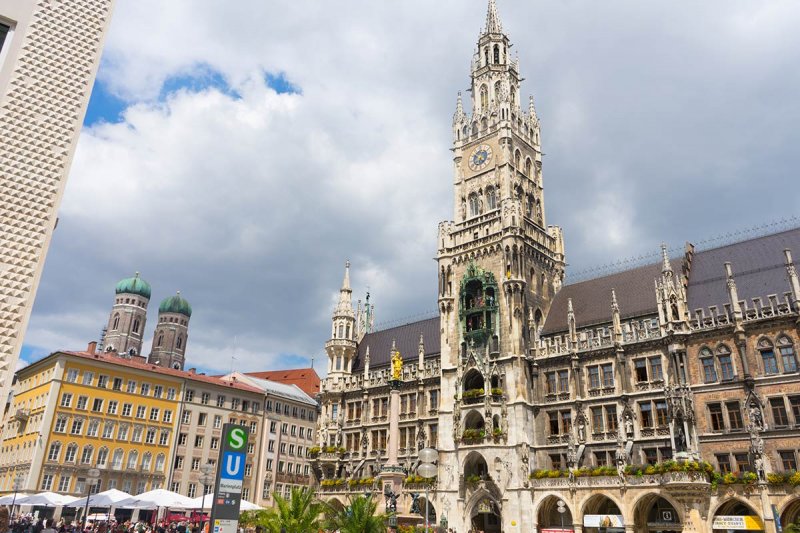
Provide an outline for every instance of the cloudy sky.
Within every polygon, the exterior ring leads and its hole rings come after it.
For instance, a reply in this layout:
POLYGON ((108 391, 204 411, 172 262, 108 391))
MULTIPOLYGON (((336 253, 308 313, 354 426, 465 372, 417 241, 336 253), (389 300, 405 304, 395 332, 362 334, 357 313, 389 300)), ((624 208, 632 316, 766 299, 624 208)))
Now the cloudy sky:
MULTIPOLYGON (((435 238, 438 221, 452 218, 451 125, 457 91, 467 89, 470 58, 485 18, 486 0, 310 1, 118 0, 26 339, 23 360, 29 361, 57 349, 82 349, 106 324, 115 282, 138 271, 153 286, 145 353, 149 351, 158 302, 179 289, 194 307, 188 349, 189 366, 222 371, 306 366, 314 355, 318 371, 324 370, 324 345, 346 258, 351 260, 355 297, 371 291, 379 325, 430 314, 436 307, 435 238)), ((698 1, 497 0, 501 18, 519 56, 526 94, 534 94, 543 129, 545 197, 548 223, 564 226, 569 271, 576 275, 601 265, 657 253, 661 241, 678 250, 684 241, 701 242, 797 215, 800 124, 800 2, 698 1)))

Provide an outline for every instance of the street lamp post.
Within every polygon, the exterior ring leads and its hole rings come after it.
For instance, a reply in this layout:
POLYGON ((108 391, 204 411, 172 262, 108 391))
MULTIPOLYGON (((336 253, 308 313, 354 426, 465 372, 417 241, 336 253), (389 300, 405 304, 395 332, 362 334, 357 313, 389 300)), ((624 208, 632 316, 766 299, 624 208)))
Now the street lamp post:
POLYGON ((100 470, 96 468, 92 468, 87 471, 87 486, 88 486, 86 499, 82 523, 82 529, 85 530, 86 526, 89 503, 90 497, 91 497, 92 489, 99 479, 100 475, 100 470))
POLYGON ((16 476, 13 482, 13 486, 14 494, 12 499, 11 512, 11 518, 14 519, 14 510, 16 497, 18 491, 22 488, 24 481, 22 474, 16 476))
POLYGON ((203 487, 203 493, 201 501, 201 513, 202 517, 201 522, 201 532, 205 526, 205 498, 207 491, 207 487, 212 485, 216 479, 213 474, 214 470, 214 465, 210 463, 206 463, 200 467, 202 474, 199 479, 203 487))
MULTIPOLYGON (((438 460, 438 450, 431 448, 424 448, 417 453, 421 463, 417 468, 417 474, 424 478, 432 478, 438 474, 438 468, 434 463, 438 460)), ((426 533, 429 531, 429 501, 428 484, 425 485, 425 519, 424 521, 426 533)))

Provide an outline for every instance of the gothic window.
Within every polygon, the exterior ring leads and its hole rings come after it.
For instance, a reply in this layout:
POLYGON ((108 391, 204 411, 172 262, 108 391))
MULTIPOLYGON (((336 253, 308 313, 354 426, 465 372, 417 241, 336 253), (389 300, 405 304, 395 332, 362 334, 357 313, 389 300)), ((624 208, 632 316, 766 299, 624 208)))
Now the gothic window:
MULTIPOLYGON (((515 87, 512 84, 510 87, 510 95, 509 93, 510 101, 510 102, 513 107, 516 103, 515 95, 516 91, 515 87)), ((521 126, 521 119, 518 124, 518 126, 521 126)))
POLYGON ((798 367, 796 355, 790 339, 785 336, 781 336, 778 340, 778 346, 784 373, 788 373, 797 372, 798 367))
POLYGON ((480 98, 481 110, 484 111, 488 108, 488 90, 486 85, 482 85, 480 89, 480 98))
POLYGON ((495 65, 500 63, 500 52, 499 45, 495 44, 494 46, 493 53, 493 57, 495 65))
POLYGON ((527 158, 525 162, 524 174, 529 177, 532 177, 531 172, 532 166, 531 159, 527 158))
POLYGON ((488 119, 484 117, 485 118, 481 119, 481 128, 482 132, 486 132, 488 128, 488 119))
POLYGON ((346 327, 345 334, 345 338, 349 339, 350 337, 350 326, 349 323, 346 327))
POLYGON ((521 152, 518 150, 516 150, 514 156, 514 164, 516 169, 519 170, 520 168, 521 156, 521 152))
POLYGON ((476 193, 472 193, 469 197, 469 202, 470 216, 476 216, 480 214, 480 207, 478 195, 476 193))
POLYGON ((157 347, 161 347, 163 343, 163 333, 159 333, 157 340, 157 347))
POLYGON ((112 328, 112 330, 116 330, 118 328, 119 324, 120 317, 119 314, 115 314, 113 321, 112 328))
POLYGON ((488 65, 489 63, 489 49, 490 48, 486 47, 484 49, 484 65, 488 65))
POLYGON ((183 344, 183 339, 181 335, 180 334, 177 338, 176 344, 176 348, 181 349, 183 344))
POLYGON ((343 325, 339 324, 338 329, 338 338, 344 338, 343 335, 343 325))
POLYGON ((729 381, 734 379, 734 373, 733 362, 730 350, 726 345, 720 345, 717 349, 717 355, 720 366, 721 378, 724 381, 729 381))
POLYGON ((134 319, 132 330, 134 334, 139 332, 139 321, 138 319, 134 319))
POLYGON ((759 350, 763 364, 764 374, 777 374, 779 371, 774 349, 771 343, 768 340, 764 339, 759 343, 759 350))
POLYGON ((526 194, 525 210, 526 216, 531 217, 533 212, 533 203, 534 203, 532 195, 528 194, 527 196, 526 194))
POLYGON ((472 127, 472 135, 477 135, 478 133, 478 126, 477 122, 473 122, 472 127))
POLYGON ((500 102, 501 87, 501 83, 500 81, 496 81, 494 85, 494 99, 496 103, 500 102))
POLYGON ((703 369, 704 383, 717 382, 717 374, 713 355, 707 347, 700 350, 700 359, 703 369))
POLYGON ((493 210, 497 208, 496 201, 496 192, 494 187, 488 187, 486 191, 487 209, 489 210, 493 210))
POLYGON ((468 135, 469 131, 467 125, 464 125, 463 128, 462 132, 465 139, 468 135))

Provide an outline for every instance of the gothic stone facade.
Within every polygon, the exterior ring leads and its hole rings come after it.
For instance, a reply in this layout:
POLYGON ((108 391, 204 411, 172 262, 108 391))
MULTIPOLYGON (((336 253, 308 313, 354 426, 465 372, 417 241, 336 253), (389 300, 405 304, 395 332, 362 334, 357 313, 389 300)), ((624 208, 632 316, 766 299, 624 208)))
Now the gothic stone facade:
POLYGON ((800 320, 800 286, 790 252, 800 250, 800 230, 795 229, 701 252, 688 244, 682 257, 670 259, 665 248, 658 263, 562 287, 565 261, 561 229, 545 223, 539 122, 531 99, 525 111, 521 108, 519 64, 508 56, 509 45, 492 0, 472 63, 471 114, 466 114, 459 94, 454 121, 454 221, 440 223, 438 239, 439 317, 378 332, 371 331, 370 304, 353 312, 348 265, 328 344, 329 374, 322 384, 317 464, 323 496, 345 505, 345 495, 382 487, 379 475, 393 446, 409 475, 396 504, 400 522, 418 521, 425 506, 419 494, 428 487, 431 518, 463 531, 706 531, 736 529, 735 522, 748 522, 747 528, 776 531, 775 515, 788 525, 800 515, 800 498, 784 473, 795 471, 800 419, 800 386, 796 350, 800 320), (435 447, 440 452, 436 480, 414 478, 418 448, 435 447), (404 361, 398 413, 389 412, 391 355, 399 351, 404 361), (388 438, 391 416, 399 417, 398 441, 388 438))

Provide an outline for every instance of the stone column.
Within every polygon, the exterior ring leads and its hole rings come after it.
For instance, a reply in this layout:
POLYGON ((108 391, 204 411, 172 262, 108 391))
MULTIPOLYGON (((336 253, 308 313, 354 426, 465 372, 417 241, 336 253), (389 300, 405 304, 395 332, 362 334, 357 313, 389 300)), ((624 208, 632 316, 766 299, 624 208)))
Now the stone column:
POLYGON ((405 475, 398 461, 399 439, 399 410, 400 406, 399 389, 402 382, 398 379, 389 380, 390 390, 389 415, 389 431, 387 448, 387 459, 378 475, 385 508, 384 512, 388 515, 400 511, 396 508, 402 492, 402 485, 405 475))
POLYGON ((392 467, 399 465, 398 459, 399 441, 399 418, 400 396, 399 386, 400 382, 393 381, 391 387, 389 405, 389 428, 387 456, 386 466, 392 467))

